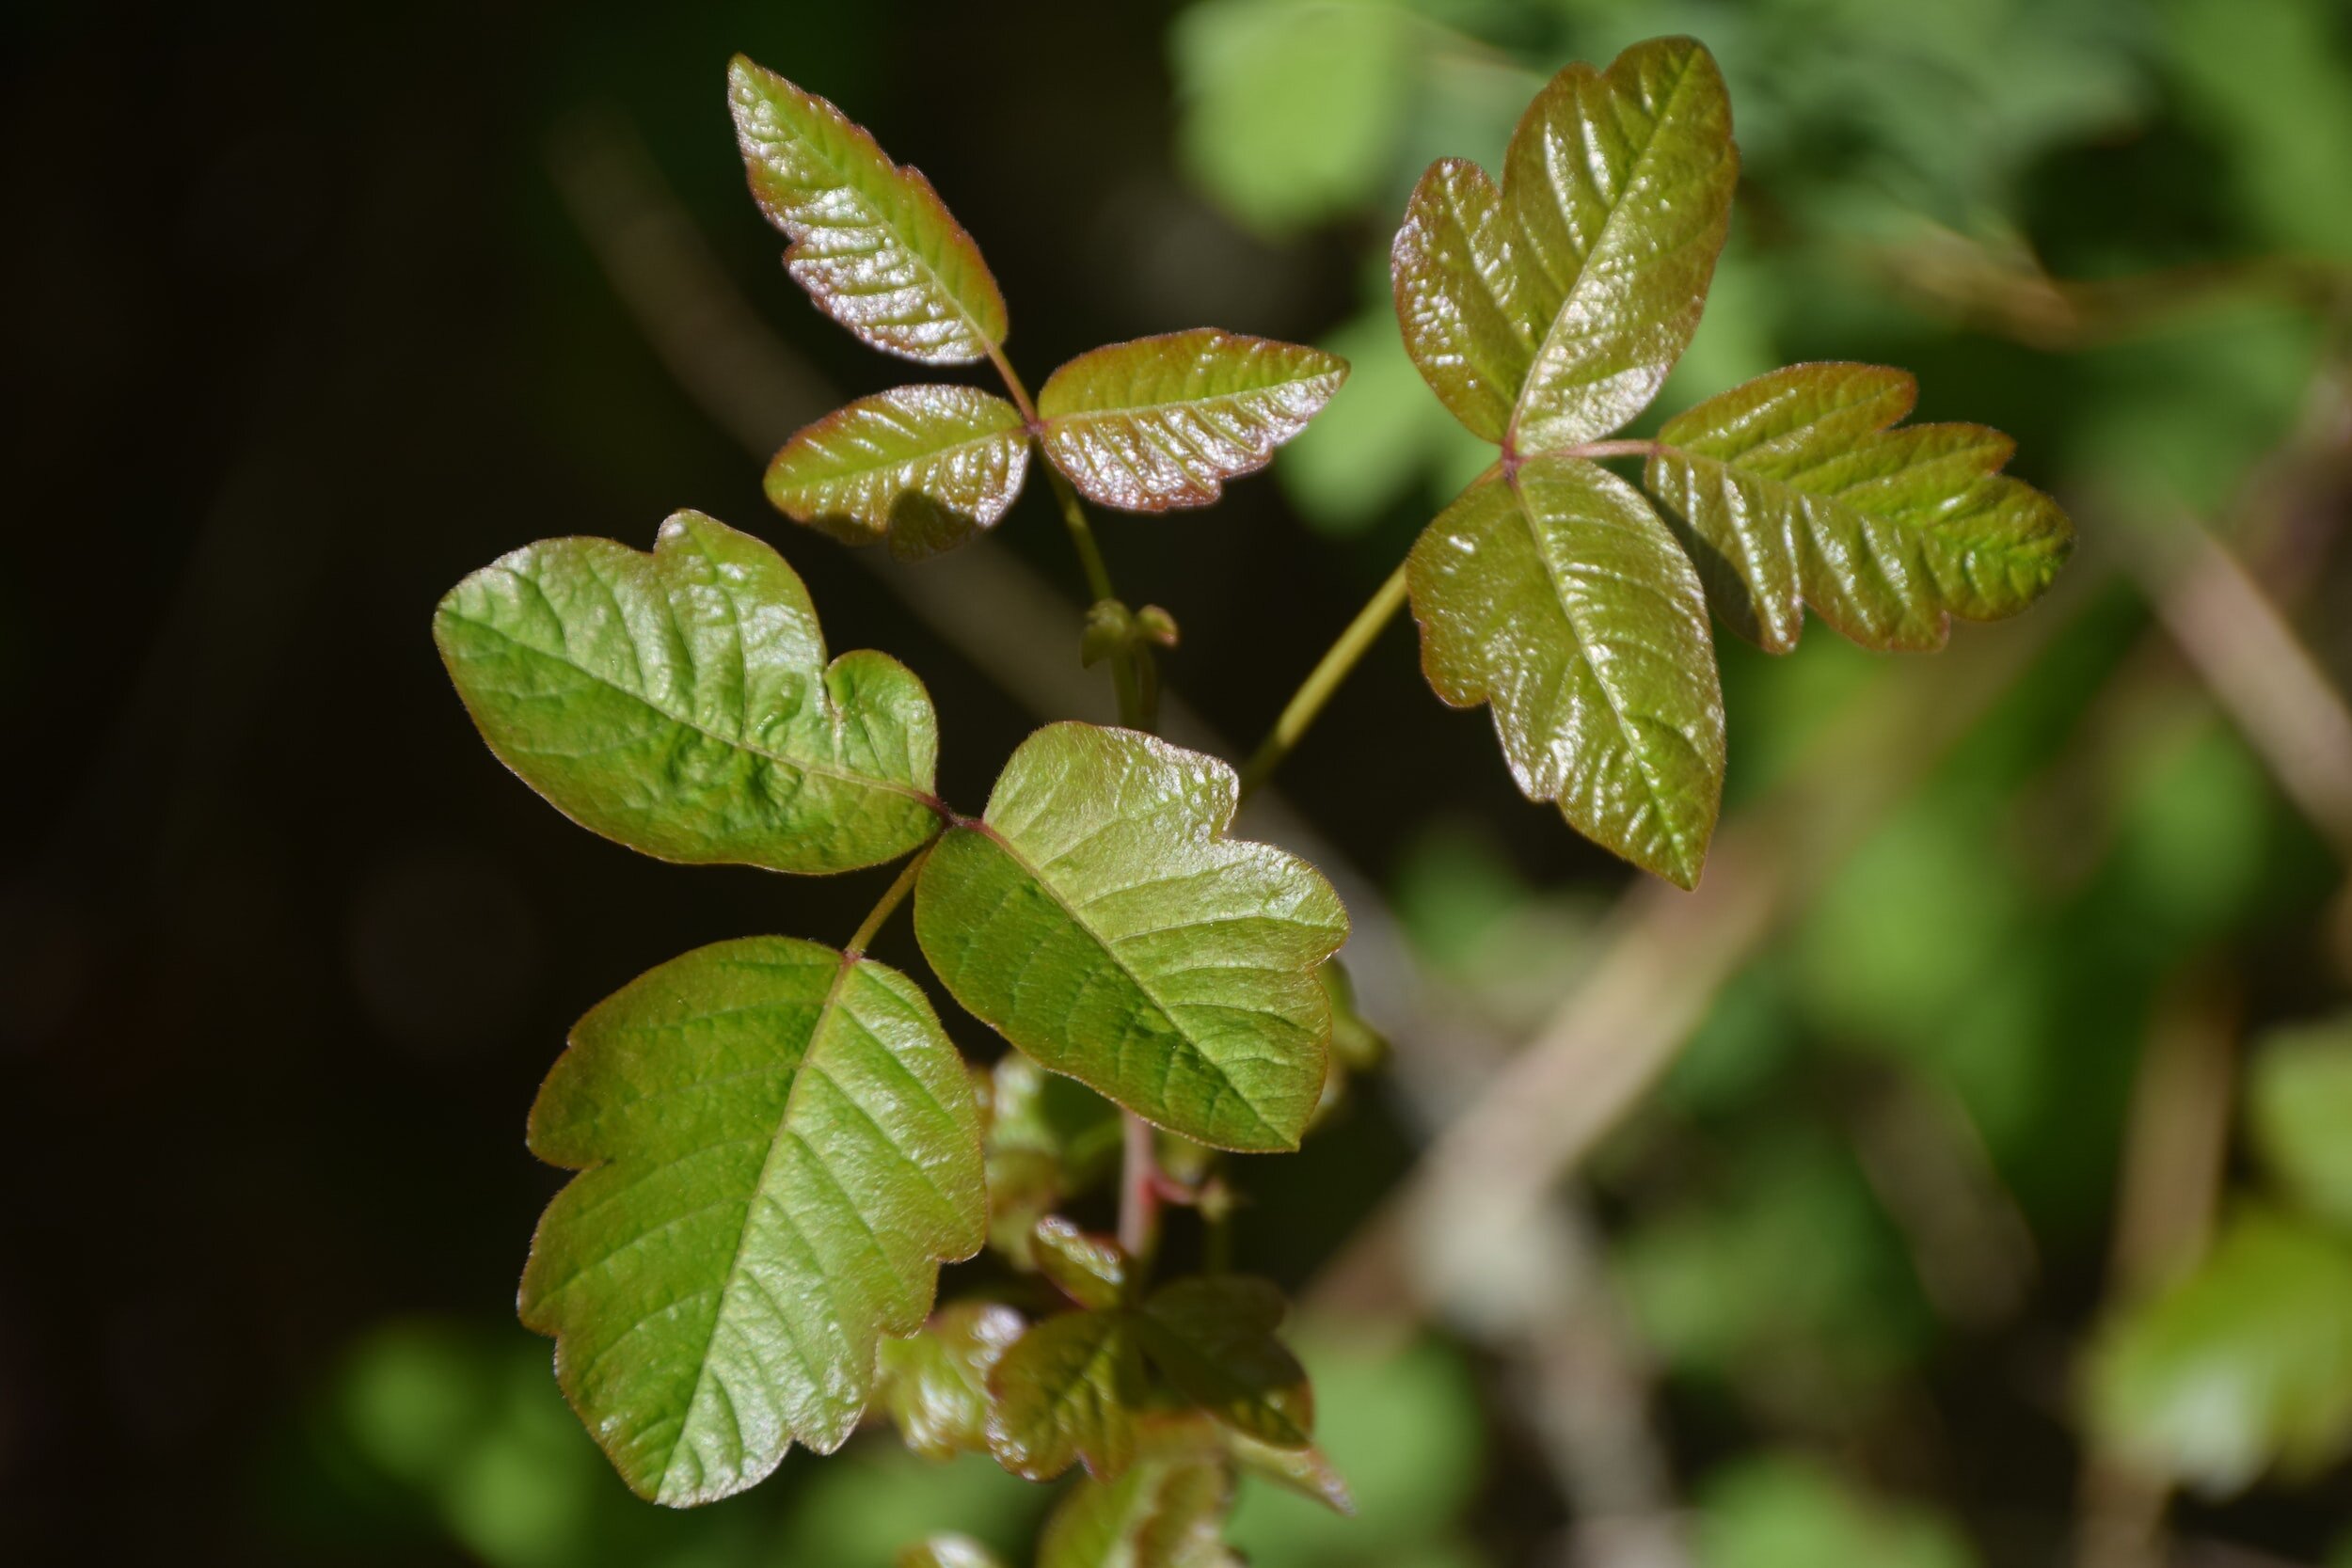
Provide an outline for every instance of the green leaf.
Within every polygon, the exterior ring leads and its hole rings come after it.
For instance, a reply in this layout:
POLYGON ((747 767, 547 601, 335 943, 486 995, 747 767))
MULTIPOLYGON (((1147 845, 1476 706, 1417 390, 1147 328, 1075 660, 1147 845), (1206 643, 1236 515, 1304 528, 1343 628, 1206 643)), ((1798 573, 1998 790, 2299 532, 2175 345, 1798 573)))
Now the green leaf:
POLYGON ((1034 1256, 1041 1273, 1076 1304, 1089 1310, 1105 1311, 1124 1304, 1130 1289, 1130 1264, 1123 1250, 1111 1238, 1090 1235, 1068 1220, 1049 1215, 1036 1225, 1034 1256))
POLYGON ((2316 1472, 2352 1449, 2352 1249, 2325 1230, 2274 1213, 2252 1210, 2236 1217, 2201 1266, 2169 1291, 2110 1323, 2093 1354, 2089 1382, 2090 1420, 2103 1443, 2150 1467, 2219 1496, 2241 1490, 2275 1463, 2296 1475, 2316 1472))
POLYGON ((908 1449, 923 1457, 945 1461, 962 1451, 986 1452, 987 1377, 1004 1352, 1022 1336, 1025 1323, 1020 1312, 1001 1304, 974 1301, 941 1308, 916 1336, 883 1341, 881 1361, 885 1404, 908 1449))
POLYGON ((771 223, 793 241, 786 254, 787 270, 822 309, 873 347, 926 363, 966 363, 985 358, 1009 334, 1004 297, 975 245, 920 171, 893 165, 868 134, 830 103, 737 55, 728 67, 730 105, 753 195, 771 223))
POLYGON ((1274 1447, 1297 1449, 1312 1442, 1313 1404, 1306 1371, 1274 1335, 1287 1309, 1279 1290, 1263 1280, 1227 1274, 1183 1278, 1154 1292, 1138 1314, 1138 1329, 1146 1353, 1187 1400, 1223 1423, 1274 1447))
POLYGON ((1387 1038, 1358 1011, 1355 989, 1350 975, 1343 961, 1335 958, 1323 964, 1316 974, 1331 1008, 1333 1022, 1332 1048, 1334 1058, 1353 1072, 1375 1069, 1389 1057, 1391 1047, 1387 1038))
POLYGON ((1250 1471, 1323 1505, 1343 1517, 1353 1515, 1357 1507, 1345 1479, 1320 1447, 1286 1447, 1266 1443, 1226 1428, 1222 1434, 1229 1451, 1250 1471))
POLYGON ((1345 940, 1346 915, 1327 881, 1301 859, 1266 846, 1225 839, 1238 784, 1226 764, 1134 732, 1067 722, 1041 728, 1018 749, 998 779, 983 820, 958 822, 934 847, 918 880, 914 923, 926 958, 958 1002, 1046 1068, 1073 1076, 1152 1122, 1201 1143, 1243 1151, 1295 1148, 1322 1085, 1330 1027, 1328 1007, 1312 971, 1345 940))
POLYGON ((2352 1228, 2352 1019, 2338 1019, 2321 1024, 2280 1032, 2254 1056, 2249 1088, 2249 1108, 2254 1143, 2281 1187, 2310 1211, 2342 1227, 2352 1228))
POLYGON ((861 399, 800 431, 778 451, 766 475, 767 497, 785 515, 855 546, 887 538, 893 554, 902 560, 919 560, 952 547, 978 531, 993 527, 1019 495, 1030 447, 1023 417, 1009 403, 976 388, 958 386, 910 386, 861 399))
POLYGON ((1718 814, 1724 761, 1724 714, 1701 586, 1688 560, 1637 490, 1591 462, 1544 456, 1472 484, 1423 533, 1409 557, 1410 598, 1422 627, 1423 671, 1439 696, 1455 707, 1489 704, 1513 776, 1530 799, 1556 800, 1568 822, 1596 842, 1685 888, 1695 886, 1718 814))
POLYGON ((1090 1189, 1116 1169, 1123 1135, 1117 1107, 1074 1080, 1049 1073, 1019 1052, 1009 1052, 991 1069, 985 1089, 987 1128, 984 1140, 992 1211, 991 1245, 1020 1268, 1035 1268, 1034 1227, 1056 1206, 1090 1189))
POLYGON ((1222 1527, 1232 1501, 1233 1481, 1231 1466, 1216 1449, 1198 1441, 1155 1441, 1114 1481, 1082 1479, 1056 1508, 1041 1535, 1037 1568, 1222 1568, 1234 1561, 1222 1545, 1222 1527))
POLYGON ((1346 362, 1320 349, 1202 328, 1115 344, 1084 354, 1057 369, 1037 397, 1044 453, 1083 494, 1102 504, 1131 511, 1155 512, 1209 505, 1219 498, 1223 481, 1256 471, 1329 400, 1348 373, 1346 362))
POLYGON ((1136 1449, 1136 1418, 1149 1397, 1145 1369, 1130 1313, 1077 1311, 1037 1323, 998 1360, 989 1379, 993 1406, 987 1432, 991 1449, 1004 1468, 1031 1481, 1051 1481, 1080 1461, 1098 1479, 1112 1480, 1126 1470, 1136 1449))
POLYGON ((1944 645, 1952 615, 1980 622, 2018 612, 2048 588, 2072 548, 2073 526, 2052 499, 2000 471, 2014 449, 2009 437, 1979 424, 1935 423, 1891 429, 1915 404, 1915 380, 1905 371, 1869 365, 1823 363, 1789 366, 1703 402, 1665 423, 1647 470, 1647 483, 1681 519, 1724 621, 1772 652, 1795 647, 1805 605, 1851 640, 1873 649, 1932 649, 1944 645))
POLYGON ((1002 1568, 1001 1560, 983 1544, 968 1537, 957 1534, 940 1534, 908 1548, 898 1556, 896 1568, 1002 1568))
POLYGON ((561 538, 527 546, 467 578, 437 608, 434 635, 454 684, 493 752, 530 785, 580 825, 649 855, 690 863, 735 863, 790 872, 833 872, 887 862, 921 845, 937 825, 935 717, 925 687, 899 662, 877 652, 852 652, 830 663, 814 609, 800 579, 770 546, 698 513, 679 512, 664 522, 650 556, 602 539, 561 538))
POLYGON ((854 1431, 873 1386, 879 1338, 914 1332, 930 1307, 939 1261, 970 1258, 981 1245, 985 1222, 977 1115, 965 1070, 922 992, 896 970, 803 941, 758 937, 704 947, 649 972, 582 1018, 531 1112, 531 1148, 542 1160, 581 1172, 550 1203, 534 1241, 519 1300, 525 1324, 556 1337, 556 1372, 567 1396, 633 1491, 672 1506, 706 1502, 746 1488, 772 1470, 792 1440, 830 1452, 854 1431))
POLYGON ((1529 105, 1507 148, 1501 187, 1472 162, 1440 159, 1415 188, 1391 255, 1396 307, 1408 353, 1438 397, 1473 433, 1524 454, 1586 442, 1618 428, 1648 404, 1694 333, 1727 228, 1739 166, 1724 85, 1710 54, 1692 39, 1659 39, 1631 46, 1603 72, 1581 62, 1561 71, 1529 105))

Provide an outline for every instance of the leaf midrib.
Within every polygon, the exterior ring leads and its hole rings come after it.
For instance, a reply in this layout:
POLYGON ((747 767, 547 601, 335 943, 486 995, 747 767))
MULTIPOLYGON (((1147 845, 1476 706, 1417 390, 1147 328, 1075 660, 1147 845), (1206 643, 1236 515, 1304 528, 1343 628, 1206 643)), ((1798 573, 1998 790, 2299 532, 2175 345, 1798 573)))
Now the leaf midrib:
POLYGON ((884 459, 861 467, 839 467, 818 478, 790 486, 794 489, 819 490, 830 486, 854 484, 897 470, 938 463, 972 449, 999 444, 1016 450, 1026 443, 1026 437, 1017 421, 1009 426, 977 435, 963 436, 944 445, 927 448, 913 454, 884 459))
MULTIPOLYGON (((798 758, 716 732, 692 719, 675 714, 644 695, 569 657, 551 654, 494 624, 447 608, 440 611, 453 622, 489 634, 515 649, 576 672, 594 682, 638 704, 655 716, 725 746, 765 759, 779 766, 850 784, 898 794, 935 813, 942 807, 938 798, 909 784, 867 775, 825 763, 798 758)), ((821 685, 830 664, 812 673, 811 680, 821 685)))
POLYGON ((1043 417, 1041 423, 1048 435, 1062 426, 1091 421, 1136 418, 1225 403, 1238 403, 1289 387, 1329 377, 1335 371, 1328 369, 1285 377, 1252 387, 1194 398, 1178 398, 1149 403, 1081 408, 1043 417))
MULTIPOLYGON (((1569 315, 1569 308, 1587 277, 1595 257, 1603 252, 1616 230, 1633 191, 1641 184, 1662 135, 1697 68, 1702 53, 1694 49, 1686 58, 1685 65, 1656 120, 1651 135, 1638 153, 1621 198, 1613 204, 1593 245, 1579 259, 1575 275, 1563 293, 1562 303, 1532 357, 1528 372, 1514 402, 1504 436, 1506 448, 1515 447, 1536 377, 1569 315)), ((1609 73, 1597 73, 1605 84, 1609 73)))
POLYGON ((1271 1134, 1279 1132, 1224 1067, 1200 1046, 1173 1015, 1168 1004, 1130 966, 1117 949, 999 829, 982 819, 963 824, 966 831, 975 832, 994 845, 1028 877, 1081 931, 1090 938, 1117 970, 1148 1000, 1192 1053, 1215 1072, 1235 1101, 1246 1107, 1262 1131, 1271 1134))

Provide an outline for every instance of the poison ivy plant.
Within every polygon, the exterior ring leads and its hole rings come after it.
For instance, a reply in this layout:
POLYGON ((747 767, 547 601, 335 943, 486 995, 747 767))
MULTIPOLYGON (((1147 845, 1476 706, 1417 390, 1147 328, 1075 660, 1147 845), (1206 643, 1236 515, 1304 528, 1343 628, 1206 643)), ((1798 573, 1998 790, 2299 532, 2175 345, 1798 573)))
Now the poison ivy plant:
MULTIPOLYGON (((1236 1201, 1225 1153, 1292 1150, 1383 1045, 1335 959, 1349 922, 1327 880, 1296 855, 1229 836, 1240 800, 1280 762, 1379 630, 1410 600, 1431 686, 1449 704, 1488 706, 1515 778, 1596 841, 1688 888, 1700 879, 1724 779, 1724 727, 1708 608, 1777 650, 1793 644, 1804 605, 1872 647, 1933 646, 1948 620, 2010 613, 2046 587, 2069 542, 2058 507, 2001 471, 2009 443, 1974 425, 1908 426, 1910 377, 1875 367, 1796 366, 1698 405, 1649 440, 1606 439, 1645 407, 1692 339, 1728 226, 1739 164, 1722 77, 1698 43, 1662 39, 1554 77, 1519 121, 1497 182, 1470 163, 1442 159, 1414 191, 1394 247, 1394 293, 1409 361, 1494 460, 1438 517, 1305 685, 1246 772, 1149 734, 1173 616, 1120 600, 1086 502, 1148 515, 1209 505, 1300 432, 1342 388, 1349 366, 1331 353, 1219 328, 1180 331, 1080 353, 1030 394, 1006 356, 1009 312, 977 245, 930 184, 825 100, 738 57, 728 94, 753 198, 788 242, 784 265, 818 308, 872 346, 930 366, 990 365, 1003 394, 958 383, 902 386, 857 400, 790 437, 767 470, 770 500, 814 531, 920 562, 1007 522, 1037 459, 1092 593, 1080 657, 1110 668, 1121 724, 1048 723, 1011 752, 977 816, 937 793, 938 721, 923 682, 882 653, 830 656, 804 585, 771 546, 693 511, 668 519, 648 554, 590 537, 531 544, 467 578, 441 602, 434 632, 453 682, 493 752, 562 812, 617 843, 670 861, 825 874, 905 863, 840 947, 780 936, 726 941, 659 965, 586 1015, 538 1097, 530 1146, 574 1175, 546 1211, 522 1280, 522 1319, 555 1338, 558 1380, 625 1481, 665 1504, 703 1503, 752 1485, 795 1444, 828 1452, 879 1413, 924 1457, 981 1453, 1038 1481, 1084 1466, 1043 1531, 1041 1568, 1225 1568, 1224 1522, 1245 1471, 1348 1511, 1349 1490, 1314 1443, 1313 1393, 1279 1332, 1288 1307, 1275 1285, 1222 1270, 1162 1275, 1161 1208, 1193 1209, 1217 1259, 1236 1201), (915 942, 943 991, 1011 1047, 984 1068, 966 1063, 917 980, 867 956, 882 926, 911 898, 915 942), (1115 1184, 1118 1236, 1095 1236, 1069 1216, 1115 1184), (988 1251, 966 1295, 937 1306, 939 1270, 988 1251), (1603 464, 1638 456, 1670 517, 1603 464)), ((970 1568, 997 1560, 952 1534, 909 1548, 905 1562, 970 1568)), ((2332 1180, 2292 1132, 2301 1180, 2332 1180)))

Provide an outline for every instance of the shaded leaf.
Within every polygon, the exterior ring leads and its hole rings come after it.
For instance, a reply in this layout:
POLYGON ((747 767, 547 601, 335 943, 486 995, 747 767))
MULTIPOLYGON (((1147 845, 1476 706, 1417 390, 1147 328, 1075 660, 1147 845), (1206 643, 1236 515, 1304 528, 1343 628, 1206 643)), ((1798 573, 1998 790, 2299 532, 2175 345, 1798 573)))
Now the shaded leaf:
POLYGON ((581 1172, 551 1202, 538 1228, 520 1292, 523 1322, 557 1338, 556 1367, 564 1389, 632 1490, 673 1506, 708 1501, 746 1488, 772 1470, 792 1440, 830 1452, 854 1430, 871 1392, 880 1337, 913 1332, 930 1307, 939 1261, 968 1258, 980 1247, 985 1221, 977 1117, 964 1069, 920 990, 891 968, 802 941, 759 937, 701 948, 644 974, 584 1017, 532 1109, 531 1148, 542 1160, 581 1172))
POLYGON ((1377 1068, 1387 1059, 1391 1047, 1385 1037, 1358 1012, 1353 980, 1343 961, 1335 958, 1323 964, 1317 973, 1333 1014, 1332 1050, 1335 1060, 1351 1070, 1365 1071, 1377 1068))
POLYGON ((1131 731, 1060 722, 1038 731, 1017 750, 996 783, 984 820, 958 822, 930 853, 917 888, 914 924, 927 958, 957 1001, 1045 1067, 1076 1078, 1162 1127, 1218 1148, 1263 1151, 1295 1148, 1322 1086, 1330 1022, 1313 969, 1344 941, 1347 918, 1327 881, 1302 860, 1270 847, 1224 839, 1238 787, 1226 764, 1131 731))
POLYGON ((1535 451, 1604 436, 1647 405, 1694 333, 1728 223, 1739 171, 1728 97, 1712 55, 1691 38, 1666 38, 1634 44, 1603 72, 1581 62, 1560 71, 1531 104, 1506 150, 1502 191, 1521 248, 1514 260, 1526 308, 1545 326, 1511 417, 1510 436, 1519 451, 1535 451))
POLYGON ((1038 1220, 1065 1200, 1089 1191, 1116 1169, 1123 1135, 1117 1108, 1073 1079, 1047 1072, 1019 1052, 1008 1052, 988 1072, 985 1093, 987 1111, 985 1143, 992 1212, 991 1245, 1021 1268, 1035 1267, 1033 1232, 1038 1220))
POLYGON ((1708 1479, 1695 1529, 1698 1560, 1707 1568, 1824 1568, 1828 1564, 1869 1564, 1873 1568, 1976 1568, 1978 1560, 1950 1521, 1926 1508, 1866 1493, 1833 1470, 1810 1459, 1772 1454, 1725 1465, 1708 1479))
POLYGON ((2249 1107, 2253 1141, 2283 1189, 2308 1209, 2342 1227, 2352 1228, 2352 1018, 2280 1033, 2254 1056, 2249 1083, 2249 1107))
POLYGON ((1346 362, 1319 349, 1204 328, 1115 344, 1082 355, 1057 369, 1038 394, 1043 451, 1084 495, 1106 506, 1147 512, 1204 506, 1219 499, 1223 481, 1257 470, 1327 403, 1347 375, 1346 362))
POLYGON ((1580 62, 1561 71, 1530 103, 1507 148, 1501 186, 1469 160, 1440 159, 1417 185, 1391 251, 1396 311, 1409 355, 1441 402, 1475 434, 1524 454, 1587 441, 1619 428, 1650 402, 1694 332, 1727 227, 1739 168, 1724 86, 1711 55, 1692 40, 1661 38, 1629 47, 1604 71, 1580 62))
POLYGON ((1233 1481, 1230 1465, 1216 1449, 1200 1443, 1152 1440, 1139 1458, 1114 1481, 1082 1479, 1058 1504, 1046 1524, 1040 1542, 1038 1568, 1221 1568, 1233 1561, 1222 1544, 1222 1527, 1232 1499, 1233 1481))
POLYGON ((881 1362, 886 1405, 908 1449, 930 1459, 947 1460, 963 1451, 985 1452, 988 1408, 987 1379, 996 1361, 1025 1330, 1022 1314, 1002 1304, 974 1301, 944 1307, 914 1336, 882 1342, 881 1362))
POLYGON ((2122 1314, 2106 1329, 2090 1367, 2089 1401, 2090 1422, 2104 1444, 2157 1471, 2218 1496, 2239 1491, 2274 1464, 2299 1475, 2324 1468, 2352 1449, 2352 1249, 2322 1228, 2254 1210, 2236 1217, 2198 1269, 2157 1298, 2122 1314))
POLYGON ((1984 426, 1941 422, 1891 429, 1915 404, 1915 380, 1906 372, 1879 366, 1825 363, 1789 366, 1705 401, 1665 423, 1647 470, 1648 484, 1680 518, 1708 573, 1716 606, 1728 624, 1774 653, 1796 645, 1805 605, 1855 642, 1877 649, 1933 649, 1946 642, 1950 617, 1988 621, 2019 611, 2048 588, 2072 548, 2073 526, 2051 498, 1999 471, 2014 451, 2010 438, 1984 426))
POLYGON ((855 546, 887 538, 893 554, 904 561, 934 555, 995 524, 1020 492, 1030 449, 1023 418, 1009 403, 976 388, 957 386, 911 386, 860 399, 799 432, 777 452, 765 476, 768 498, 784 514, 855 546))
POLYGON ((1050 1481, 1081 1461, 1097 1479, 1113 1479, 1124 1471, 1134 1457, 1136 1440, 1136 1418, 1149 1396, 1144 1366, 1128 1312, 1066 1312, 1035 1324, 999 1359, 989 1379, 993 1404, 987 1432, 991 1449, 1004 1468, 1031 1481, 1050 1481))
POLYGON ((1357 1507, 1345 1479, 1319 1447, 1286 1447, 1264 1442, 1230 1429, 1223 1429, 1228 1450, 1248 1469, 1304 1497, 1321 1503, 1339 1515, 1353 1516, 1357 1507))
POLYGON ((896 1560, 896 1568, 1001 1568, 1001 1560, 983 1544, 968 1537, 957 1534, 943 1534, 933 1536, 901 1552, 896 1560))
POLYGON ((730 105, 753 195, 771 223, 793 241, 786 254, 787 270, 820 308, 871 346, 930 364, 981 360, 1008 336, 1007 311, 1001 293, 974 243, 920 172, 894 165, 869 134, 831 103, 738 55, 728 67, 730 105))
POLYGON ((1263 1280, 1225 1274, 1183 1278, 1154 1292, 1137 1316, 1144 1349, 1178 1391, 1198 1407, 1244 1433, 1279 1448, 1300 1449, 1312 1442, 1313 1406, 1306 1371, 1274 1335, 1287 1309, 1279 1290, 1263 1280))
POLYGON ((1422 626, 1423 671, 1439 696, 1456 707, 1489 704, 1513 776, 1530 799, 1556 800, 1569 824, 1602 846, 1685 888, 1695 885, 1719 810, 1724 759, 1724 715, 1701 586, 1689 562, 1638 491, 1592 463, 1547 456, 1474 483, 1428 527, 1411 552, 1408 568, 1414 614, 1422 626))
POLYGON ((434 634, 453 682, 490 748, 518 776, 576 822, 640 851, 675 862, 747 863, 783 872, 833 872, 882 863, 918 847, 935 828, 936 721, 927 690, 902 664, 878 652, 855 651, 829 663, 816 613, 801 580, 770 546, 698 513, 678 512, 663 524, 651 555, 603 539, 563 538, 530 545, 466 578, 437 608, 434 634))
POLYGON ((1034 1255, 1039 1267, 1048 1279, 1082 1307, 1101 1311, 1117 1307, 1125 1301, 1130 1284, 1130 1262, 1116 1240, 1089 1234, 1068 1220, 1050 1215, 1037 1223, 1034 1235, 1034 1255))

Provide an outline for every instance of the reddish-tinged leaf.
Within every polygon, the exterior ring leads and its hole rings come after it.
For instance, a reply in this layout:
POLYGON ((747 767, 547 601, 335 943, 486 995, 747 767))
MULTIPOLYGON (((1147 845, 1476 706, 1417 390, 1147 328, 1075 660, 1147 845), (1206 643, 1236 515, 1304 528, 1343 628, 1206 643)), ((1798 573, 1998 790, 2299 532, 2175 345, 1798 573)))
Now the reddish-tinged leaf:
POLYGON ((1092 1310, 1107 1310, 1121 1305, 1127 1295, 1130 1280, 1128 1258, 1115 1240, 1087 1233, 1066 1219, 1051 1215, 1038 1222, 1034 1233, 1033 1255, 1041 1272, 1077 1305, 1092 1310))
POLYGON ((1136 1448, 1136 1416, 1147 1400, 1145 1370, 1129 1312, 1081 1312, 1067 1313, 1037 1323, 995 1364, 989 1380, 993 1404, 987 1432, 991 1449, 1004 1468, 1031 1481, 1049 1481, 1081 1461, 1097 1479, 1111 1480, 1125 1470, 1136 1448))
POLYGON ((1041 1539, 1037 1568, 1238 1568, 1222 1544, 1222 1528, 1232 1502, 1233 1480, 1231 1463, 1217 1447, 1188 1432, 1153 1430, 1138 1460, 1113 1482, 1083 1479, 1067 1494, 1049 1519, 1041 1539))
POLYGON ((1205 1412, 1240 1432, 1279 1448, 1298 1449, 1311 1443, 1314 1406, 1306 1371, 1274 1335, 1287 1309, 1280 1291, 1266 1280, 1219 1274, 1181 1279, 1153 1293, 1136 1318, 1145 1351, 1181 1394, 1205 1412))
POLYGON ((2072 549, 2073 526, 2053 499, 1999 471, 2014 449, 2007 436, 1978 424, 1942 423, 1893 428, 1915 404, 1915 381, 1907 372, 1884 367, 1834 363, 1789 366, 1708 400, 1667 422, 1647 472, 1649 485, 1680 518, 1725 622, 1773 652, 1797 644, 1804 605, 1859 644, 1879 649, 1932 649, 1946 642, 1950 617, 1987 621, 2020 611, 2049 586, 2072 549))
POLYGON ((1719 810, 1724 761, 1724 716, 1702 587, 1689 561, 1638 491, 1591 462, 1544 456, 1475 483, 1425 530, 1408 560, 1412 604, 1422 631, 1422 668, 1437 693, 1456 707, 1488 704, 1513 776, 1530 799, 1554 800, 1574 828, 1606 847, 1685 888, 1695 885, 1719 810))
POLYGON ((1111 345, 1078 356, 1056 370, 1038 395, 1044 452, 1082 493, 1102 504, 1132 511, 1154 512, 1208 505, 1219 498, 1223 481, 1263 468, 1276 448, 1297 434, 1345 380, 1347 362, 1319 349, 1204 328, 1111 345))
POLYGON ((1022 416, 1009 403, 977 388, 958 386, 911 386, 863 398, 801 430, 778 451, 766 475, 767 497, 785 515, 856 546, 886 538, 895 557, 915 561, 952 547, 981 529, 992 528, 1019 495, 1030 447, 1022 416))
POLYGON ((793 240, 786 254, 787 269, 820 308, 872 346, 925 363, 965 363, 984 358, 1008 334, 1007 311, 1001 293, 974 243, 919 171, 895 166, 868 134, 831 103, 738 55, 729 67, 730 103, 753 194, 771 224, 793 240))
POLYGON ((1484 169, 1469 160, 1446 157, 1432 165, 1413 192, 1392 247, 1391 270, 1396 309, 1407 353, 1439 399, 1473 434, 1500 444, 1546 326, 1517 265, 1520 245, 1502 194, 1484 169))
POLYGON ((947 1460, 963 1451, 987 1451, 988 1377, 996 1361, 1024 1333, 1025 1323, 1021 1313, 1000 1303, 964 1302, 941 1308, 916 1336, 883 1341, 881 1359, 884 1402, 908 1449, 930 1459, 947 1460))

